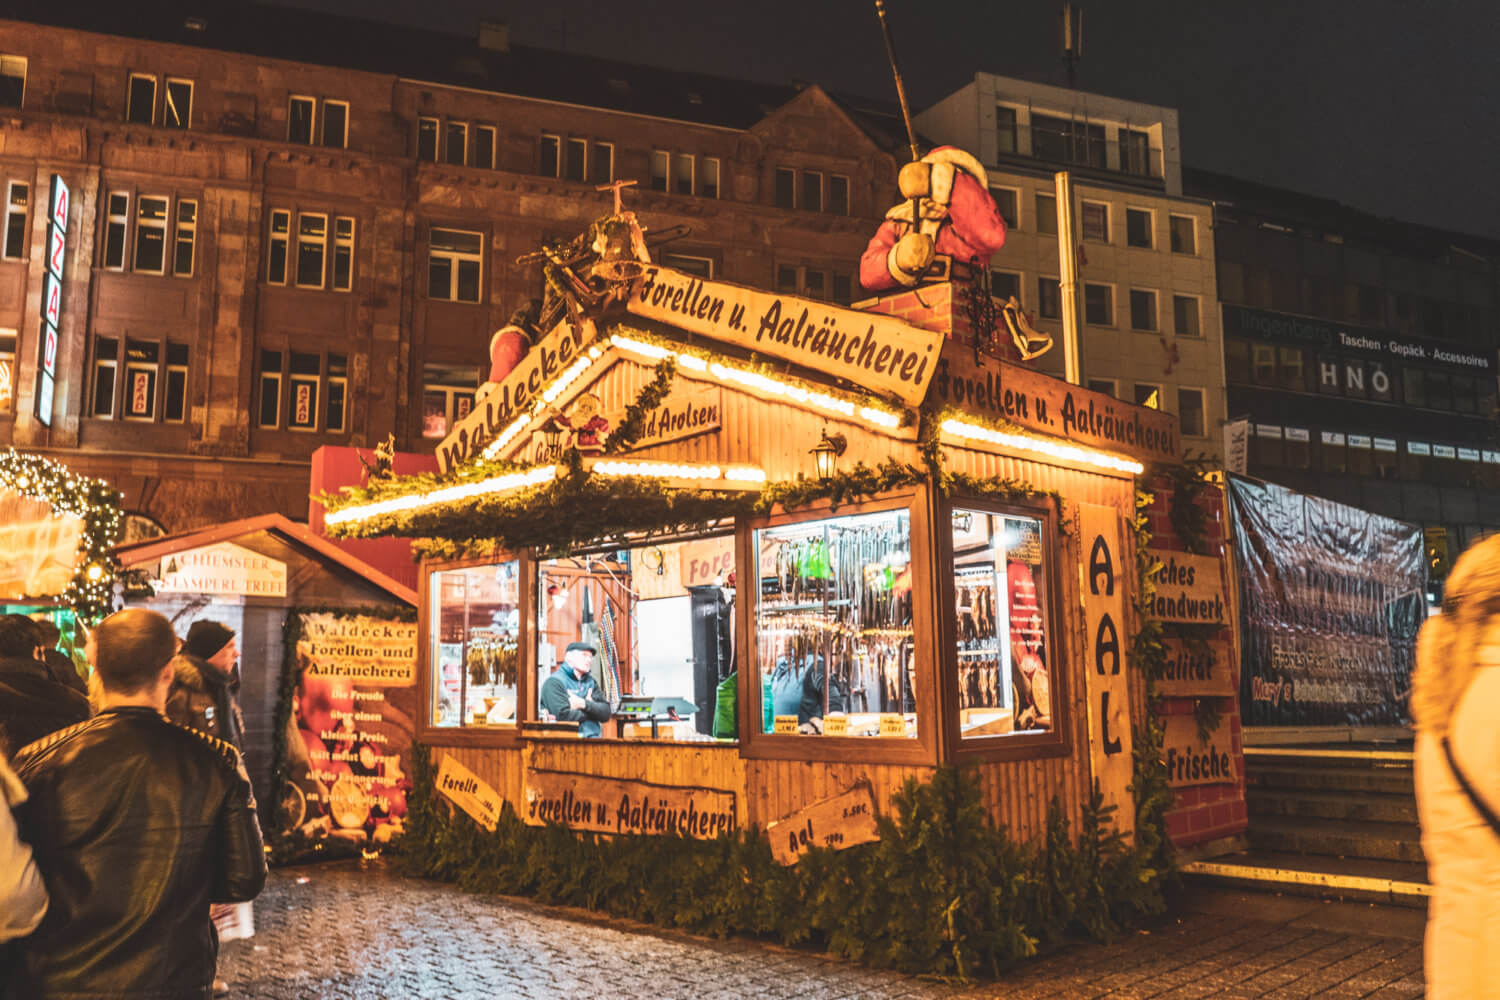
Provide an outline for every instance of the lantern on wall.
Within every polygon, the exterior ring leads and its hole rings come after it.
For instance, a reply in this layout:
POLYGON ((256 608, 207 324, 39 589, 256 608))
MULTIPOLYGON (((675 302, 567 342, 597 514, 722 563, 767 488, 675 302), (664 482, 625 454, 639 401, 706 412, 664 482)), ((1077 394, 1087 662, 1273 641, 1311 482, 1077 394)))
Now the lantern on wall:
POLYGON ((847 447, 847 440, 842 434, 828 435, 825 429, 822 433, 820 441, 810 451, 814 459, 815 467, 819 479, 824 480, 831 479, 835 473, 837 458, 843 454, 847 447))

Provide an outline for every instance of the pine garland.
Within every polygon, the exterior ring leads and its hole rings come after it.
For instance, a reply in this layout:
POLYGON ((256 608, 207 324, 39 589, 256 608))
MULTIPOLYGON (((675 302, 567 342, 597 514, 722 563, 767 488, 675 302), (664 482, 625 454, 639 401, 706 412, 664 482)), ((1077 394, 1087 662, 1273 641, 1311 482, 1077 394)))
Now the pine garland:
POLYGON ((636 442, 644 431, 647 416, 659 405, 669 392, 676 368, 676 361, 670 357, 662 360, 655 367, 655 377, 638 395, 617 425, 610 433, 604 448, 604 454, 613 455, 628 451, 636 442))

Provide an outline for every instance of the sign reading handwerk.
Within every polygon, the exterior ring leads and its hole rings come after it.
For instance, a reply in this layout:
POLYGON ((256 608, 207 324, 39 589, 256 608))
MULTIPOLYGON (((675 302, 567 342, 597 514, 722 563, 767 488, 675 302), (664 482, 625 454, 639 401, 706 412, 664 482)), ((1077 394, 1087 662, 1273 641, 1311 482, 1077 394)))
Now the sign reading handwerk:
POLYGON ((702 279, 657 266, 648 266, 634 288, 626 306, 631 313, 769 355, 899 398, 913 407, 922 401, 935 372, 943 334, 918 328, 889 317, 702 279))
POLYGON ((1152 617, 1162 621, 1196 624, 1228 625, 1221 563, 1217 557, 1154 549, 1150 552, 1162 564, 1154 579, 1156 590, 1148 610, 1152 617))

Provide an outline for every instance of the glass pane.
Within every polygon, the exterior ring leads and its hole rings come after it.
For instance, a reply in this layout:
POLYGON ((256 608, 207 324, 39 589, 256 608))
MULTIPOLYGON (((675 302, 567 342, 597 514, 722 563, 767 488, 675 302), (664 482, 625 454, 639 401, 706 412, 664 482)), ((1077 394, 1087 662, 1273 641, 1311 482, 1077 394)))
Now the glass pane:
POLYGON ((160 348, 156 342, 139 341, 127 338, 126 345, 126 360, 128 361, 154 365, 159 362, 160 348))
POLYGON ((1112 290, 1107 286, 1085 284, 1084 288, 1085 308, 1085 322, 1097 325, 1112 325, 1113 321, 1112 312, 1112 290))
POLYGON ((268 281, 279 284, 284 283, 286 279, 287 253, 287 244, 285 238, 279 238, 273 237, 269 245, 268 260, 268 281))
POLYGON ((185 395, 187 375, 185 371, 175 369, 167 371, 165 386, 164 419, 170 421, 182 421, 185 417, 185 395))
POLYGON ((422 161, 436 162, 438 146, 438 122, 436 118, 419 118, 418 126, 417 147, 417 158, 422 161))
POLYGON ((335 248, 333 267, 333 288, 340 290, 349 290, 352 283, 352 257, 351 246, 342 243, 335 248))
POLYGON ((451 165, 464 165, 466 161, 467 147, 467 124, 450 122, 447 126, 446 133, 446 162, 451 165))
POLYGON ((586 141, 581 139, 569 139, 567 146, 567 157, 565 175, 566 179, 579 182, 585 180, 587 145, 586 141))
POLYGON ((269 375, 263 375, 261 379, 261 387, 259 405, 259 425, 263 427, 276 427, 278 423, 279 399, 279 391, 280 385, 279 376, 269 375))
POLYGON ((430 257, 429 264, 429 298, 448 300, 453 298, 453 293, 451 285, 453 261, 448 257, 435 254, 430 257))
POLYGON ((1156 330, 1156 297, 1154 293, 1148 291, 1130 290, 1131 325, 1133 329, 1151 331, 1156 330))
MULTIPOLYGON (((702 177, 700 187, 700 192, 704 197, 715 198, 719 197, 720 171, 720 161, 716 158, 704 158, 702 165, 702 177)), ((847 182, 845 182, 845 192, 847 197, 847 182)))
POLYGON ((1182 434, 1188 436, 1203 436, 1205 432, 1203 394, 1200 390, 1182 388, 1178 389, 1180 430, 1182 434))
POLYGON ((431 245, 434 250, 440 250, 477 255, 482 252, 483 240, 481 233, 435 228, 431 231, 431 245))
POLYGON ((114 384, 116 369, 115 364, 97 364, 95 370, 94 399, 94 416, 109 417, 113 415, 114 403, 114 384))
POLYGON ((1017 192, 1011 189, 999 188, 991 188, 990 193, 1008 230, 1017 229, 1018 207, 1018 199, 1017 192))
POLYGON ((175 366, 187 366, 189 358, 189 347, 185 344, 168 342, 166 354, 167 364, 175 366))
POLYGON ((1042 522, 1034 517, 959 509, 952 512, 953 560, 957 647, 956 660, 960 731, 965 739, 1000 737, 1018 732, 1051 730, 1052 726, 1048 642, 1048 615, 1042 522))
POLYGON ((348 372, 347 355, 339 354, 329 354, 327 357, 327 373, 331 378, 336 377, 346 377, 348 372))
POLYGON ((292 98, 289 105, 288 122, 288 141, 298 143, 311 144, 313 139, 314 100, 307 98, 292 98))
POLYGON ((282 366, 282 354, 280 351, 266 350, 262 350, 260 358, 260 367, 263 372, 272 373, 280 373, 282 366))
POLYGON ((596 143, 593 149, 590 168, 591 181, 596 184, 604 184, 613 181, 613 158, 614 150, 613 145, 606 143, 596 143))
POLYGON ((476 130, 474 157, 474 166, 479 168, 490 169, 494 167, 495 128, 480 125, 476 130))
POLYGON ((755 535, 760 581, 756 602, 756 657, 761 689, 763 732, 906 738, 917 736, 912 627, 912 580, 909 512, 897 511, 848 516, 758 530, 755 535))
POLYGON ((324 247, 322 243, 299 240, 297 252, 297 271, 296 282, 298 286, 311 287, 321 287, 324 279, 324 247))
POLYGON ((157 373, 155 369, 146 369, 127 367, 124 391, 124 399, 127 417, 142 419, 148 419, 153 416, 155 399, 157 373))
POLYGON ((146 124, 150 124, 154 121, 155 79, 143 77, 131 77, 129 81, 127 100, 127 121, 146 124))
POLYGON ((796 179, 794 170, 786 168, 777 168, 775 176, 775 203, 777 207, 788 209, 795 208, 795 193, 796 179))
POLYGON ((457 300, 467 302, 480 302, 480 268, 477 261, 461 260, 458 264, 458 279, 457 300))
POLYGON ((293 374, 308 374, 316 376, 320 373, 321 362, 320 355, 293 351, 291 355, 289 371, 293 374))
POLYGON ((810 211, 822 211, 822 173, 817 171, 803 171, 802 182, 802 209, 810 211))
POLYGON ((1127 229, 1127 243, 1133 247, 1150 248, 1152 244, 1151 217, 1150 213, 1142 210, 1126 209, 1127 229))
POLYGON ((290 382, 291 388, 289 426, 301 429, 313 428, 316 424, 318 409, 318 384, 316 380, 293 377, 290 382))
POLYGON ((346 145, 348 108, 344 105, 336 102, 325 102, 324 107, 322 142, 325 147, 340 148, 346 145))
POLYGON ((430 390, 423 393, 423 405, 422 436, 428 438, 441 438, 447 435, 447 407, 448 393, 441 390, 430 390))
POLYGON ((663 192, 668 191, 668 178, 670 159, 670 155, 667 151, 656 150, 652 152, 651 163, 651 186, 652 190, 663 192))
POLYGON ((539 173, 544 176, 558 176, 560 159, 559 137, 550 135, 543 135, 540 144, 539 173))
POLYGON ((189 128, 192 97, 192 85, 185 81, 168 81, 165 88, 164 117, 163 124, 168 127, 189 128))
POLYGON ((1046 235, 1057 235, 1057 213, 1055 196, 1048 194, 1037 194, 1035 199, 1037 219, 1037 232, 1046 235))
POLYGON ((328 389, 328 414, 326 422, 327 429, 334 432, 342 431, 344 427, 344 415, 346 395, 346 384, 341 380, 336 379, 330 381, 328 389))
POLYGON ((520 618, 519 595, 519 565, 515 560, 492 565, 434 572, 429 577, 430 619, 436 623, 430 638, 431 687, 428 699, 429 725, 445 727, 474 726, 513 726, 517 723, 520 618))
POLYGON ((181 276, 188 276, 192 274, 194 253, 194 240, 192 230, 185 230, 179 229, 175 244, 174 261, 173 268, 174 274, 181 276))

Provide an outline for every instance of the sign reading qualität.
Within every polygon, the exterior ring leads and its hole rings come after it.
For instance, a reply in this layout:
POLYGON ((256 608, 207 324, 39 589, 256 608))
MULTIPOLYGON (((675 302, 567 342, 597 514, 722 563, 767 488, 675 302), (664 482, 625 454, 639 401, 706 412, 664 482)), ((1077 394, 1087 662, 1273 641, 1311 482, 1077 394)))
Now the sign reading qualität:
POLYGON ((648 266, 632 290, 627 307, 631 313, 795 363, 881 393, 894 395, 913 407, 925 398, 944 336, 885 316, 837 307, 830 304, 708 281, 662 267, 648 266))

